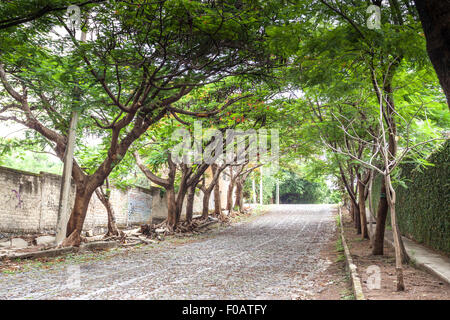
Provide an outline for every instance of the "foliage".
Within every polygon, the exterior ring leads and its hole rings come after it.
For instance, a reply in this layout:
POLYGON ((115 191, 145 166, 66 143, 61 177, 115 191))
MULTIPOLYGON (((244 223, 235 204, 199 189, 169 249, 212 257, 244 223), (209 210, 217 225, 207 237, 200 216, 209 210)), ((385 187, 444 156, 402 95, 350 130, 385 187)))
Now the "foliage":
POLYGON ((413 164, 408 163, 401 166, 401 176, 404 181, 404 186, 400 185, 397 188, 397 208, 398 222, 401 232, 419 242, 450 254, 450 213, 449 209, 450 197, 450 186, 448 178, 450 175, 450 141, 445 141, 447 142, 427 159, 433 165, 425 168, 418 167, 413 164))

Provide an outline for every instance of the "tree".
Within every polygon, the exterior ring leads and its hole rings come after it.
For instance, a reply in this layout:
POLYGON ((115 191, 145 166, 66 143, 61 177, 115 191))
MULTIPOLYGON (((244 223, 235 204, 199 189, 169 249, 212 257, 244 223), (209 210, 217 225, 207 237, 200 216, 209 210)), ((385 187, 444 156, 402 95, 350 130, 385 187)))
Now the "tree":
POLYGON ((450 109, 450 41, 448 36, 450 33, 450 0, 414 0, 423 28, 427 42, 427 51, 431 61, 438 76, 442 87, 447 98, 447 103, 450 109))
POLYGON ((198 86, 219 80, 233 74, 259 73, 269 65, 275 65, 276 59, 268 60, 260 27, 272 23, 268 17, 254 10, 256 4, 243 3, 239 8, 225 1, 219 4, 197 1, 165 1, 156 3, 134 4, 120 1, 112 3, 107 2, 91 7, 89 13, 89 25, 83 27, 95 37, 81 45, 63 21, 62 12, 55 11, 48 14, 42 29, 48 30, 57 25, 64 27, 68 33, 62 41, 56 41, 38 29, 30 35, 25 25, 18 25, 7 38, 2 34, 5 41, 0 58, 0 78, 6 93, 0 111, 6 115, 0 117, 4 121, 15 121, 37 132, 49 141, 59 158, 63 158, 67 141, 67 119, 72 109, 79 108, 81 112, 80 126, 86 131, 96 127, 110 137, 105 158, 98 159, 97 168, 92 174, 86 174, 75 159, 72 174, 77 187, 75 202, 67 228, 67 238, 62 245, 80 245, 80 235, 91 196, 126 155, 128 149, 151 125, 157 123, 171 110, 169 106, 198 86), (235 23, 234 17, 240 19, 241 23, 235 23), (74 100, 74 85, 77 89, 74 100))
MULTIPOLYGON (((410 130, 412 119, 406 119, 399 114, 401 121, 406 133, 404 137, 405 145, 399 153, 391 154, 392 148, 398 149, 398 138, 393 139, 394 147, 388 143, 388 138, 390 134, 385 124, 383 112, 383 100, 389 99, 381 91, 376 81, 375 83, 378 90, 377 92, 380 97, 378 113, 378 128, 377 132, 370 131, 371 139, 365 143, 373 146, 373 151, 371 156, 365 159, 357 158, 347 149, 335 148, 329 145, 332 150, 338 153, 343 154, 360 163, 367 168, 375 171, 383 176, 385 185, 387 190, 386 197, 391 216, 391 223, 393 232, 396 263, 397 283, 397 291, 401 291, 405 290, 402 266, 402 261, 407 261, 408 257, 402 241, 401 236, 396 220, 396 194, 393 182, 393 178, 395 170, 406 156, 413 150, 432 141, 440 138, 434 138, 415 144, 411 144, 410 135, 410 130), (380 155, 382 162, 378 164, 375 159, 378 154, 380 155)), ((358 134, 353 125, 341 126, 341 130, 350 138, 359 141, 364 141, 358 134)), ((420 106, 412 118, 421 110, 420 106)), ((365 115, 365 119, 369 119, 369 116, 365 115)), ((353 119, 348 122, 352 123, 353 119)))

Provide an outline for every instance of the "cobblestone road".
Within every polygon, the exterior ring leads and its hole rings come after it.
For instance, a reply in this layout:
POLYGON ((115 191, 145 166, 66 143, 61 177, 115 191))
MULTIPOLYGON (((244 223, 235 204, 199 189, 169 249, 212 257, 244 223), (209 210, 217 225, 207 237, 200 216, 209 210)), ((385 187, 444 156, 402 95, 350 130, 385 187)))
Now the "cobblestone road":
POLYGON ((0 275, 0 299, 285 299, 308 298, 316 289, 313 284, 314 277, 327 266, 328 262, 319 258, 319 253, 322 247, 329 239, 335 229, 331 206, 323 205, 282 205, 269 207, 269 212, 249 222, 244 222, 222 230, 217 235, 207 239, 180 245, 171 245, 149 250, 144 248, 127 252, 122 252, 108 259, 84 262, 79 264, 47 269, 38 268, 25 272, 0 275), (76 274, 79 269, 79 280, 70 275, 76 274))

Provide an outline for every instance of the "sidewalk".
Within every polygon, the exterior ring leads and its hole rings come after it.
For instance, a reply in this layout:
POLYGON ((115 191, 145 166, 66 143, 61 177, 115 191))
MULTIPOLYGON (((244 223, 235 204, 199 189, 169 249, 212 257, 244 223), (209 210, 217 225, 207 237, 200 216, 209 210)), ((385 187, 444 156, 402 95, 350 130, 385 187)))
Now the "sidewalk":
MULTIPOLYGON (((411 240, 403 236, 402 237, 405 248, 409 256, 414 262, 416 266, 438 277, 442 280, 450 284, 450 259, 446 257, 436 253, 430 249, 422 245, 418 244, 411 240)), ((392 231, 385 229, 385 242, 389 244, 393 248, 393 235, 392 231)), ((371 228, 373 228, 371 231, 370 224, 368 225, 368 229, 370 237, 372 237, 372 231, 375 231, 376 225, 374 221, 371 228)), ((367 221, 370 221, 370 213, 368 209, 366 214, 367 218, 367 221)))

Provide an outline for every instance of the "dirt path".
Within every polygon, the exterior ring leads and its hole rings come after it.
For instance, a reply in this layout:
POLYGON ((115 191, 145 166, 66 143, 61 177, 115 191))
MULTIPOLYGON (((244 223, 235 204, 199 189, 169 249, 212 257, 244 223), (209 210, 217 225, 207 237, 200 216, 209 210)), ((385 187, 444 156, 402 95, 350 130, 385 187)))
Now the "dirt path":
POLYGON ((310 298, 315 292, 318 275, 326 269, 329 262, 321 258, 320 251, 330 240, 335 230, 335 222, 331 212, 333 207, 325 205, 284 205, 271 206, 268 213, 249 222, 240 223, 229 228, 224 229, 215 236, 204 240, 178 245, 170 245, 155 249, 143 248, 129 252, 122 252, 108 259, 96 260, 46 269, 40 268, 25 272, 0 275, 0 299, 287 299, 310 298), (79 282, 76 276, 79 269, 79 282))

